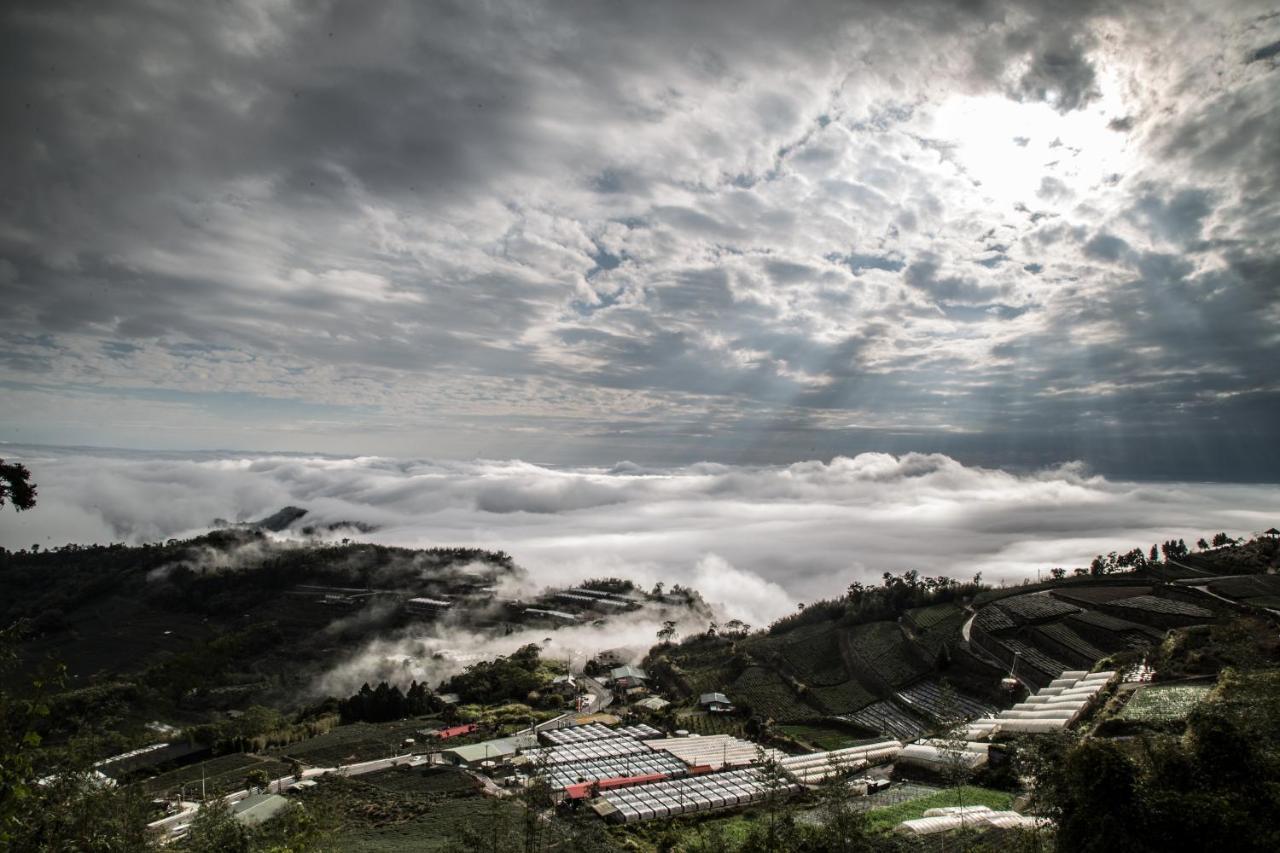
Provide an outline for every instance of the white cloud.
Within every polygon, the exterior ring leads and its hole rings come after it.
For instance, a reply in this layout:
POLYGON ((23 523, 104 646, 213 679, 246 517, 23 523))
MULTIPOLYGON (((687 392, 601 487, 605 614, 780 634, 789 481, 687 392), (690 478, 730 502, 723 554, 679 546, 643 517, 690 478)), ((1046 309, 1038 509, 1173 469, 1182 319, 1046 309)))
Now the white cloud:
POLYGON ((454 545, 506 550, 527 570, 534 588, 604 575, 628 577, 647 586, 659 581, 692 585, 728 615, 759 625, 794 609, 795 603, 838 594, 852 581, 876 582, 885 570, 969 577, 980 571, 991 582, 1017 582, 1054 566, 1083 566, 1096 553, 1217 532, 1246 535, 1280 522, 1280 489, 1274 486, 1124 482, 1089 475, 1076 464, 1022 473, 966 466, 940 454, 868 454, 780 466, 697 465, 665 469, 626 465, 607 468, 553 468, 515 461, 444 462, 382 458, 125 454, 10 449, 33 470, 40 487, 40 505, 31 513, 0 513, 0 543, 9 548, 105 540, 141 541, 197 533, 217 517, 241 520, 264 516, 289 503, 309 508, 313 522, 362 521, 380 526, 362 539, 412 547, 454 545))

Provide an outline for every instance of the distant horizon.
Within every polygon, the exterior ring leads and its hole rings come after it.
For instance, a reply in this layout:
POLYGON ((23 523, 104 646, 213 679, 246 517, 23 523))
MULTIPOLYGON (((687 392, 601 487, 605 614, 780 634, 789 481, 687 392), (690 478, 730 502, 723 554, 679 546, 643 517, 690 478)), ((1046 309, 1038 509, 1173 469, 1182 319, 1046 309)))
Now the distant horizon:
POLYGON ((979 571, 993 583, 1015 583, 1051 568, 1087 566, 1094 555, 1215 534, 1250 535, 1280 523, 1280 488, 1267 484, 1132 481, 1112 479, 1073 463, 1024 471, 972 466, 945 455, 868 453, 780 465, 744 466, 711 462, 674 466, 553 466, 522 460, 458 460, 314 454, 216 452, 188 453, 46 447, 17 457, 27 463, 40 490, 37 508, 28 512, 0 514, 0 545, 13 548, 113 542, 140 543, 190 535, 210 528, 215 520, 255 521, 289 505, 307 508, 311 523, 361 522, 377 530, 349 536, 359 541, 406 547, 461 546, 507 551, 541 585, 606 575, 693 585, 747 622, 778 617, 800 602, 837 594, 852 581, 876 583, 884 571, 968 577, 979 571))

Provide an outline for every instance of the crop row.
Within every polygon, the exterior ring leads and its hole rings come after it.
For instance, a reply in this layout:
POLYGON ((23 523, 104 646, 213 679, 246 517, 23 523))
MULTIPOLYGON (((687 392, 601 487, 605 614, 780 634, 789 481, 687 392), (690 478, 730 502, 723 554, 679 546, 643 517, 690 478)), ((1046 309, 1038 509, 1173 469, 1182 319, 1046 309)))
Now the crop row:
POLYGON ((874 622, 852 628, 847 637, 848 646, 860 665, 891 686, 907 683, 929 669, 929 665, 921 659, 918 653, 895 622, 874 622))
POLYGON ((1170 722, 1184 719, 1198 703, 1202 701, 1211 688, 1207 685, 1152 685, 1141 688, 1137 691, 1117 716, 1119 719, 1140 722, 1170 722))
POLYGON ((814 718, 817 714, 814 710, 800 701, 780 675, 764 667, 754 666, 744 671, 734 683, 730 696, 736 701, 749 707, 757 714, 783 722, 797 721, 814 718))
POLYGON ((1213 612, 1209 610, 1190 603, 1149 595, 1140 595, 1131 598, 1119 599, 1109 603, 1113 606, 1159 614, 1208 619, 1213 617, 1213 612))
POLYGON ((835 629, 830 629, 804 639, 787 643, 782 650, 783 657, 805 684, 817 686, 828 686, 840 684, 849 678, 840 653, 838 635, 835 629))
POLYGON ((1106 652, 1089 642, 1066 625, 1059 623, 1052 623, 1036 627, 1033 632, 1033 638, 1045 641, 1036 643, 1053 655, 1060 648, 1091 665, 1097 661, 1107 656, 1106 652))
POLYGON ((1080 608, 1044 594, 1027 594, 1000 600, 995 604, 1015 621, 1020 623, 1046 621, 1078 612, 1080 608))
POLYGON ((863 707, 874 701, 876 697, 862 686, 857 680, 850 679, 838 685, 815 687, 809 688, 809 692, 830 714, 838 714, 850 712, 863 707))
POLYGON ((897 697, 913 709, 935 720, 943 721, 958 717, 974 718, 993 713, 991 706, 980 700, 969 696, 936 680, 924 680, 898 692, 897 697))
POLYGON ((866 730, 881 734, 895 737, 901 740, 913 740, 921 735, 925 728, 921 722, 889 700, 881 700, 854 713, 840 716, 838 718, 866 730))

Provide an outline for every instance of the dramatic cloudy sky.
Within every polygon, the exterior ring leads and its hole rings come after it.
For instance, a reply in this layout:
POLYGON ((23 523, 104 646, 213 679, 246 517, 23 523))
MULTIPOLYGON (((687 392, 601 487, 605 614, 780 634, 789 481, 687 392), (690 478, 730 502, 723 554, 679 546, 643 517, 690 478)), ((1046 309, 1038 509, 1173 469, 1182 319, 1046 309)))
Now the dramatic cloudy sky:
POLYGON ((1248 2, 687 2, 317 2, 40 2, 7 2, 0 17, 0 239, 0 441, 167 449, 222 448, 437 458, 519 458, 571 465, 732 463, 770 466, 857 452, 945 452, 962 463, 1027 471, 1075 460, 1115 477, 1277 481, 1280 404, 1280 6, 1248 2))

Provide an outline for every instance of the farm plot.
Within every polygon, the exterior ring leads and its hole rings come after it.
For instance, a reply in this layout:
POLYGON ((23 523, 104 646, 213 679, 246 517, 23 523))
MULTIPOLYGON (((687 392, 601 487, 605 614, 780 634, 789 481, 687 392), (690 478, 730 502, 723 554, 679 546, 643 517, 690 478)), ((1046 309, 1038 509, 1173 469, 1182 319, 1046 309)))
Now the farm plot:
POLYGON ((1110 652, 1146 646, 1163 636, 1159 630, 1124 619, 1097 611, 1091 610, 1072 615, 1063 622, 1096 646, 1110 652))
POLYGON ((912 627, 919 631, 928 631, 940 624, 954 618, 956 614, 964 613, 956 603, 948 602, 940 604, 907 610, 905 614, 912 627))
POLYGON ((993 634, 1002 631, 1015 629, 1016 625, 1005 612, 995 605, 987 605, 977 612, 974 623, 975 628, 989 634, 993 634))
POLYGON ((941 681, 933 680, 924 680, 900 691, 896 694, 898 699, 917 712, 935 721, 949 720, 955 717, 975 718, 991 714, 995 711, 989 704, 964 694, 952 688, 949 692, 941 681))
POLYGON ((223 794, 245 789, 247 773, 260 769, 265 770, 271 779, 279 778, 290 773, 290 764, 280 760, 248 753, 237 753, 222 756, 173 770, 140 782, 146 793, 158 795, 179 793, 185 785, 187 796, 198 796, 203 779, 204 790, 210 795, 223 794))
POLYGON ((1253 599, 1280 597, 1280 575, 1251 575, 1221 579, 1208 584, 1208 589, 1215 594, 1228 598, 1247 601, 1254 604, 1253 599))
POLYGON ((1059 600, 1047 594, 1028 594, 1003 599, 997 602, 996 606, 1003 611, 1015 622, 1020 624, 1040 622, 1059 618, 1080 611, 1079 607, 1059 600))
POLYGON ((804 684, 814 686, 830 686, 840 684, 849 678, 840 653, 838 632, 834 629, 829 629, 810 637, 787 643, 782 650, 783 657, 804 684))
POLYGON ((704 736, 726 734, 738 737, 745 737, 745 729, 742 718, 723 714, 709 714, 701 712, 695 712, 679 716, 677 720, 678 727, 704 736))
POLYGON ((889 700, 882 700, 866 707, 852 714, 841 715, 836 718, 865 730, 897 738, 906 741, 913 740, 925 732, 925 724, 889 700))
POLYGON ((1090 667, 1099 660, 1107 656, 1106 652, 1089 642, 1066 625, 1059 623, 1052 623, 1038 626, 1031 631, 1031 638, 1033 643, 1051 655, 1060 656, 1075 663, 1090 667))
POLYGON ((845 643, 850 654, 857 660, 861 670, 871 673, 874 678, 890 686, 902 685, 930 670, 931 666, 922 657, 895 622, 874 622, 852 628, 845 635, 845 643))
POLYGON ((823 751, 832 751, 865 744, 879 739, 869 739, 860 737, 847 730, 835 726, 809 725, 782 725, 777 728, 788 736, 805 742, 823 751))
POLYGON ((1202 618, 1210 618, 1214 615, 1212 611, 1194 604, 1150 595, 1142 595, 1129 598, 1116 600, 1111 603, 1115 606, 1166 614, 1181 615, 1202 618))
POLYGON ((478 791, 478 783, 472 776, 455 768, 443 766, 432 766, 421 768, 400 765, 360 776, 360 781, 386 791, 403 794, 456 795, 469 794, 478 791))
MULTIPOLYGON (((336 727, 328 732, 301 742, 278 748, 272 752, 286 759, 293 758, 309 766, 326 767, 348 764, 384 757, 405 751, 400 745, 407 737, 420 741, 419 729, 437 729, 441 722, 431 717, 384 724, 354 723, 336 727)), ((449 742, 458 745, 467 741, 460 739, 449 742)))
POLYGON ((1090 605, 1152 593, 1152 586, 1095 586, 1093 587, 1066 587, 1052 590, 1050 594, 1055 597, 1088 608, 1090 605))
POLYGON ((840 684, 826 687, 811 687, 808 692, 829 714, 839 714, 853 711, 866 706, 875 700, 876 696, 871 693, 856 680, 851 679, 840 684))
POLYGON ((453 851, 461 848, 464 833, 483 827, 483 835, 496 834, 504 841, 516 832, 521 813, 517 806, 505 799, 470 795, 428 795, 393 792, 352 779, 324 777, 316 787, 297 796, 308 809, 334 813, 339 828, 331 840, 333 849, 361 853, 399 853, 403 851, 453 851))
POLYGON ((731 697, 736 703, 750 707, 755 713, 782 722, 796 722, 814 718, 820 715, 815 710, 799 700, 780 675, 761 666, 753 666, 744 671, 735 682, 731 690, 731 697))
POLYGON ((1062 672, 1068 669, 1067 665, 1037 648, 1019 640, 1013 639, 1006 639, 1001 641, 1008 650, 1018 656, 1018 668, 1027 665, 1049 677, 1044 682, 1059 677, 1062 672))
POLYGON ((1174 722, 1185 719, 1194 707, 1205 698, 1213 686, 1206 684, 1191 685, 1151 685, 1138 689, 1116 717, 1121 720, 1145 723, 1157 723, 1174 722))

